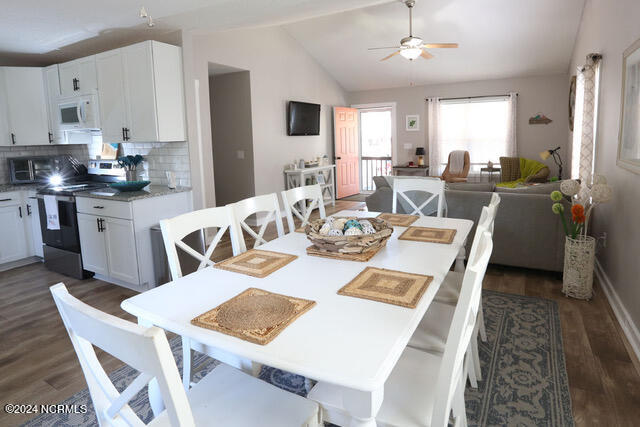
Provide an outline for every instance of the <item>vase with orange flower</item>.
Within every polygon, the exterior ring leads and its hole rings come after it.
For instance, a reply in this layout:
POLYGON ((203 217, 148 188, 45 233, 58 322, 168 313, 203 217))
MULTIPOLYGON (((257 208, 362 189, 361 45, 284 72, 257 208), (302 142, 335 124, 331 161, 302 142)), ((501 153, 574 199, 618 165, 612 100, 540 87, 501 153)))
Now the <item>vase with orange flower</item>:
POLYGON ((568 180, 561 182, 560 191, 553 191, 550 196, 553 202, 552 211, 560 217, 566 237, 563 277, 563 293, 567 296, 582 299, 591 299, 593 291, 593 276, 596 242, 595 238, 588 236, 588 222, 595 206, 610 200, 611 196, 611 188, 607 186, 604 176, 595 176, 591 183, 568 180), (563 199, 567 199, 571 204, 570 215, 566 215, 563 199))

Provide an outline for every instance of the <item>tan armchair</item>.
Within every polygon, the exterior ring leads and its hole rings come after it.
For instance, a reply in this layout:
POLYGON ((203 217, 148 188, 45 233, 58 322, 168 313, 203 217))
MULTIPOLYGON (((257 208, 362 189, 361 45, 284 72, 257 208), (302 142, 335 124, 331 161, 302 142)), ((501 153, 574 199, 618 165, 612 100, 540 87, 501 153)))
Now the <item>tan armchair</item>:
POLYGON ((462 171, 455 173, 451 172, 450 167, 451 163, 451 159, 453 152, 450 153, 448 157, 448 162, 446 167, 442 175, 441 179, 447 182, 466 182, 469 173, 470 167, 470 156, 468 151, 464 151, 464 162, 462 171))

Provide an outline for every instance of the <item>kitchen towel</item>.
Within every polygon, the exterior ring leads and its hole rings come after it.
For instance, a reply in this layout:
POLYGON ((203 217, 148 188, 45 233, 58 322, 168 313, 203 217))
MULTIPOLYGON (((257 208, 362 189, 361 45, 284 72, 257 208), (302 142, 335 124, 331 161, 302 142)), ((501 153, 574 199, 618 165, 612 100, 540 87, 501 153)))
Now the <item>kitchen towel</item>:
POLYGON ((47 229, 52 230, 60 230, 60 224, 59 217, 58 204, 55 196, 51 195, 44 195, 44 201, 45 209, 47 220, 47 229))

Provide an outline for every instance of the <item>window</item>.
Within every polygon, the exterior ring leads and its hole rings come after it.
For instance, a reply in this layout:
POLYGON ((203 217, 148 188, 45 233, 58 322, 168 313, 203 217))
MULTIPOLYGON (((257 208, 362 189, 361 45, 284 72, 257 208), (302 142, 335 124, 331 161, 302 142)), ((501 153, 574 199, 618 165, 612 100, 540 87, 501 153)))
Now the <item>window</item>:
POLYGON ((360 155, 361 161, 360 168, 361 180, 361 191, 372 191, 376 188, 373 182, 373 176, 378 176, 391 175, 392 164, 392 107, 375 107, 373 108, 360 109, 360 138, 361 146, 360 155))
POLYGON ((512 151, 510 146, 511 110, 509 97, 488 97, 459 100, 442 100, 440 104, 439 127, 438 138, 441 146, 439 164, 443 165, 447 163, 449 152, 456 150, 464 150, 469 152, 472 165, 477 163, 477 166, 485 165, 489 161, 499 164, 499 157, 511 155, 512 151))

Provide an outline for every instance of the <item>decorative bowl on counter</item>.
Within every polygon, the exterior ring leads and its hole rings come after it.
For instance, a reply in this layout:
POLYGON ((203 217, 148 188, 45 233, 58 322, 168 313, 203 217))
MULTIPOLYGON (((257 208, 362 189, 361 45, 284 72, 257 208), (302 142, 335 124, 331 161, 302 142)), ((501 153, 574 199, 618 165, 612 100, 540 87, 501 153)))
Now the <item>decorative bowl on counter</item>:
POLYGON ((310 222, 305 229, 306 236, 318 249, 326 251, 347 254, 359 254, 379 249, 384 246, 393 232, 393 227, 386 221, 376 218, 336 217, 328 217, 324 219, 318 219, 310 222), (350 228, 357 232, 349 232, 350 228))
POLYGON ((142 180, 144 181, 122 181, 110 183, 110 187, 120 191, 121 192, 125 192, 140 191, 145 187, 150 184, 150 181, 142 180))

